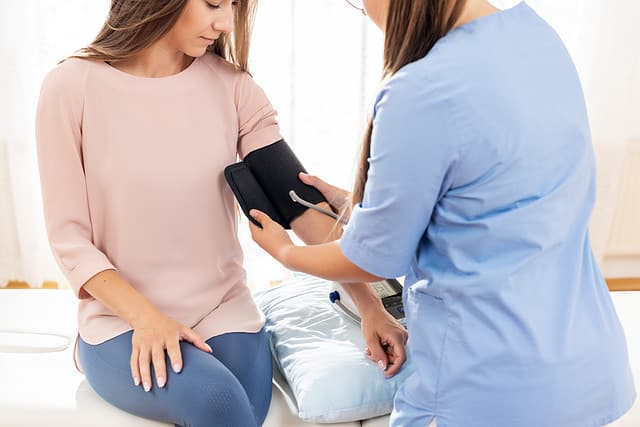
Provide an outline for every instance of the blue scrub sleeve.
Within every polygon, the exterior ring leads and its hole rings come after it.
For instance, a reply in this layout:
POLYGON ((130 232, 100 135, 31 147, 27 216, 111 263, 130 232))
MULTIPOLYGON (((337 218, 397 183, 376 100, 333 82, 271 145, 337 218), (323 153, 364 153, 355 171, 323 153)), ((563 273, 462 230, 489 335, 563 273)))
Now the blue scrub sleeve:
POLYGON ((375 105, 369 173, 362 203, 355 207, 340 243, 342 251, 349 260, 369 273, 382 277, 398 277, 406 274, 416 253, 419 244, 428 227, 434 207, 450 186, 457 155, 459 140, 452 110, 447 99, 431 84, 408 81, 400 74, 390 80, 380 93, 375 105))

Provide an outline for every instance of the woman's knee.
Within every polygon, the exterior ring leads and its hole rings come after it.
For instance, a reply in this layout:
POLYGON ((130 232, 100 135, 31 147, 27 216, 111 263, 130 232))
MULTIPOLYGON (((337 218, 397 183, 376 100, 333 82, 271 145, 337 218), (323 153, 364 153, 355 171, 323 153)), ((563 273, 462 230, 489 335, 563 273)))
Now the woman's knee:
POLYGON ((215 349, 213 355, 225 365, 238 380, 244 389, 253 408, 258 424, 262 423, 266 417, 270 406, 272 389, 272 370, 271 353, 267 334, 264 329, 257 333, 229 333, 212 338, 207 342, 215 349))
POLYGON ((159 388, 154 378, 152 390, 147 393, 139 386, 135 386, 129 372, 128 359, 130 352, 130 339, 125 333, 117 339, 95 346, 80 342, 80 357, 85 369, 85 373, 93 389, 104 399, 119 408, 139 416, 192 427, 216 425, 225 426, 256 426, 254 413, 244 388, 233 374, 221 363, 209 354, 202 352, 189 344, 182 342, 181 347, 184 365, 182 372, 178 373, 168 370, 167 383, 165 387, 159 388))
POLYGON ((257 422, 246 392, 234 376, 230 373, 226 375, 216 375, 216 379, 211 378, 208 382, 205 378, 190 387, 189 392, 184 395, 184 413, 189 416, 185 424, 193 427, 214 425, 219 426, 257 426, 257 422))

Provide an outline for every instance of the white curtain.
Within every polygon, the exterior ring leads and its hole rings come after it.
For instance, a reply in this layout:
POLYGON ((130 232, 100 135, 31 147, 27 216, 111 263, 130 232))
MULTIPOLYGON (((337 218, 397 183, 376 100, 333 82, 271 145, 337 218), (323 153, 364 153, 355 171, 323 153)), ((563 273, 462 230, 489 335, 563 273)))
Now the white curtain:
MULTIPOLYGON (((252 50, 252 70, 255 78, 264 88, 279 112, 283 132, 309 170, 338 185, 350 187, 363 127, 379 82, 381 64, 382 36, 374 26, 342 0, 323 0, 319 2, 288 0, 260 0, 252 50)), ((73 50, 87 44, 97 32, 108 10, 110 0, 23 0, 0 2, 0 248, 0 287, 10 280, 23 280, 37 287, 45 280, 63 280, 50 254, 43 226, 33 132, 34 113, 40 84, 45 72, 73 50)), ((640 6, 633 0, 530 0, 530 4, 560 32, 576 62, 585 88, 598 160, 598 202, 592 223, 592 239, 598 258, 602 258, 610 232, 625 145, 631 134, 631 111, 638 110, 639 99, 632 104, 631 89, 634 73, 638 77, 638 49, 634 49, 633 23, 640 21, 640 6)), ((286 277, 288 273, 265 255, 251 242, 245 221, 240 228, 250 283, 255 289, 286 277)), ((493 0, 498 7, 511 7, 517 0, 493 0)))
POLYGON ((34 138, 34 116, 40 85, 46 71, 96 34, 107 10, 107 1, 40 0, 0 1, 0 126, 0 287, 12 280, 27 281, 31 286, 38 287, 46 280, 64 281, 51 255, 46 238, 42 213, 34 138))

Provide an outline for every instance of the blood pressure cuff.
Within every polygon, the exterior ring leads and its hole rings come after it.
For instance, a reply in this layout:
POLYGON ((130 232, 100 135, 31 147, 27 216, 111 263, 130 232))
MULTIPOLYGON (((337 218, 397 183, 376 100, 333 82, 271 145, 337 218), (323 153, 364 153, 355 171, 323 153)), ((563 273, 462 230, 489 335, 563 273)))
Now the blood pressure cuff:
POLYGON ((226 167, 224 172, 225 178, 239 203, 243 212, 254 224, 259 225, 249 214, 251 209, 257 209, 263 211, 286 229, 291 229, 290 223, 297 217, 305 212, 308 208, 291 200, 289 193, 292 189, 303 199, 311 203, 316 204, 326 200, 318 190, 301 182, 298 176, 300 172, 307 172, 284 139, 272 144, 253 151, 244 157, 244 161, 226 167))

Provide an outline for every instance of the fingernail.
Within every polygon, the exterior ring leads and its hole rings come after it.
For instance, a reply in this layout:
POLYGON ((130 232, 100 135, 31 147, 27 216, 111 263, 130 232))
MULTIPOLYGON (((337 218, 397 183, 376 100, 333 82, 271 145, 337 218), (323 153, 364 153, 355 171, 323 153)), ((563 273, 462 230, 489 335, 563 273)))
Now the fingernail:
POLYGON ((175 373, 180 373, 181 369, 181 368, 180 364, 176 363, 173 365, 173 369, 175 373))
POLYGON ((379 360, 378 362, 378 366, 384 371, 388 368, 387 367, 383 360, 379 360))
POLYGON ((133 378, 135 386, 139 386, 140 384, 140 379, 137 377, 135 377, 133 378))
POLYGON ((145 382, 143 386, 145 391, 146 392, 150 391, 151 386, 150 385, 149 383, 145 382))
POLYGON ((211 354, 213 351, 211 347, 207 344, 206 346, 211 354))
POLYGON ((164 387, 165 383, 166 383, 164 378, 162 377, 158 377, 157 380, 158 385, 160 388, 164 387))

